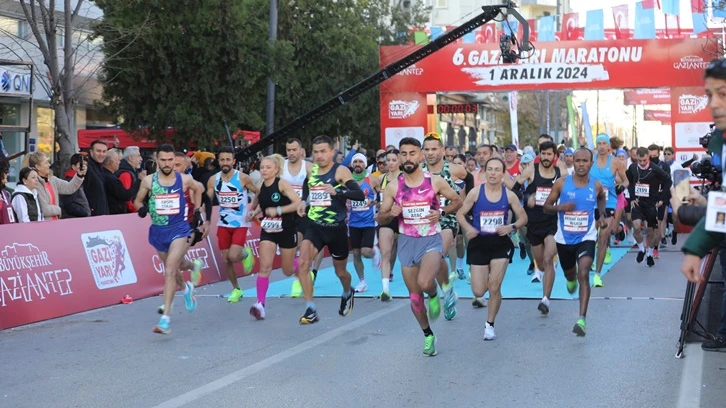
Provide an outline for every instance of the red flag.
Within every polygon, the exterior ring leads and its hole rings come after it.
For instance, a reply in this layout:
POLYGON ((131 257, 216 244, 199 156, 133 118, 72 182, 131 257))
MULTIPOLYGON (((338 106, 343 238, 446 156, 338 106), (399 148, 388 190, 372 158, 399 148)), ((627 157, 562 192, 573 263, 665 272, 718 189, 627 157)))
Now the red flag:
MULTIPOLYGON (((536 41, 537 37, 536 26, 536 20, 534 19, 528 19, 527 22, 529 26, 530 30, 530 34, 529 39, 531 41, 536 41)), ((521 23, 519 27, 522 27, 521 23)), ((522 37, 521 37, 519 38, 524 38, 522 37)))
POLYGON ((653 9, 655 6, 655 0, 643 0, 641 1, 642 5, 642 8, 645 9, 653 9))
POLYGON ((578 40, 579 27, 579 13, 568 13, 563 16, 560 37, 560 41, 565 41, 578 40))
POLYGON ((694 13, 705 13, 705 0, 691 0, 691 11, 694 13))
POLYGON ((499 35, 498 35, 496 23, 489 23, 484 25, 477 31, 476 38, 476 43, 499 43, 499 35))
POLYGON ((615 25, 616 39, 628 39, 629 17, 628 4, 624 5, 618 6, 612 8, 615 25))

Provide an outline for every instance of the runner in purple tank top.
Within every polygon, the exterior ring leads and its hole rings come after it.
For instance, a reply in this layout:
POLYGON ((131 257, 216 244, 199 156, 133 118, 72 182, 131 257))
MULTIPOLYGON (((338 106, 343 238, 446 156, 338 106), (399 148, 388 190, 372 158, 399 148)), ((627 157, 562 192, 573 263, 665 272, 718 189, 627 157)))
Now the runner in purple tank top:
POLYGON ((385 224, 397 217, 399 224, 398 255, 402 269, 403 277, 410 294, 411 308, 425 335, 424 356, 436 356, 435 337, 429 325, 429 319, 434 320, 438 318, 441 312, 441 301, 438 294, 435 278, 438 272, 443 254, 443 245, 439 221, 441 217, 439 195, 451 200, 450 206, 454 206, 453 212, 461 207, 462 200, 443 178, 423 171, 419 165, 423 157, 420 141, 413 138, 403 138, 400 143, 400 156, 403 173, 399 176, 398 181, 388 183, 383 193, 384 198, 379 215, 379 222, 385 224), (429 295, 428 318, 423 298, 424 291, 429 295))

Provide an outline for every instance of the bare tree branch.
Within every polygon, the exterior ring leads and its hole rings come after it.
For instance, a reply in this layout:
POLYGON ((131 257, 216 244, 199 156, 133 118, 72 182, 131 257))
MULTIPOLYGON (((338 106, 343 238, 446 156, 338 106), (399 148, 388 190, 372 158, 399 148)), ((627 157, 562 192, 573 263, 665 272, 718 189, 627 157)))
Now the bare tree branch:
POLYGON ((73 12, 71 16, 71 22, 75 20, 75 19, 78 15, 82 4, 83 4, 83 0, 78 0, 78 2, 75 9, 74 8, 73 12))
POLYGON ((45 59, 48 59, 50 55, 47 44, 44 40, 38 28, 38 22, 35 10, 34 0, 30 0, 30 5, 29 7, 25 0, 20 0, 20 3, 23 9, 25 16, 28 21, 39 48, 45 59))

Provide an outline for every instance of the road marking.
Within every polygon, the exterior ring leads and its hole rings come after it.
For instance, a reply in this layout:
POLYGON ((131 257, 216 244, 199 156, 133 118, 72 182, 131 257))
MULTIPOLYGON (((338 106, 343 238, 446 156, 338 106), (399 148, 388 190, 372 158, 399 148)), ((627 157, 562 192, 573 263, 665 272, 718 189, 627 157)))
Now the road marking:
POLYGON ((681 380, 677 408, 699 408, 701 396, 704 352, 701 348, 700 343, 688 343, 684 351, 683 359, 684 363, 681 380))
POLYGON ((393 304, 382 310, 373 313, 318 336, 270 357, 199 387, 162 403, 153 408, 178 408, 197 400, 205 396, 242 380, 285 360, 307 351, 351 331, 398 310, 409 304, 409 302, 402 301, 393 304))

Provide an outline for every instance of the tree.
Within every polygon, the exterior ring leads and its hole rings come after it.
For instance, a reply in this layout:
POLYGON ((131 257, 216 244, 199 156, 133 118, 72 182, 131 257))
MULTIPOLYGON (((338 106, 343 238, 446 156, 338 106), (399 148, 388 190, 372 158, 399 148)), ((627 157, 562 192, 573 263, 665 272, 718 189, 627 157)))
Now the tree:
MULTIPOLYGON (((518 92, 517 100, 518 104, 517 114, 519 141, 520 146, 536 146, 539 134, 546 133, 547 127, 547 106, 545 94, 541 92, 518 92)), ((566 100, 566 92, 560 92, 558 110, 554 93, 550 97, 550 133, 566 130, 569 123, 566 100), (555 128, 555 117, 559 113, 558 129, 555 128)), ((502 138, 497 143, 507 144, 511 139, 510 117, 507 94, 499 94, 494 107, 496 123, 502 132, 502 138)))

